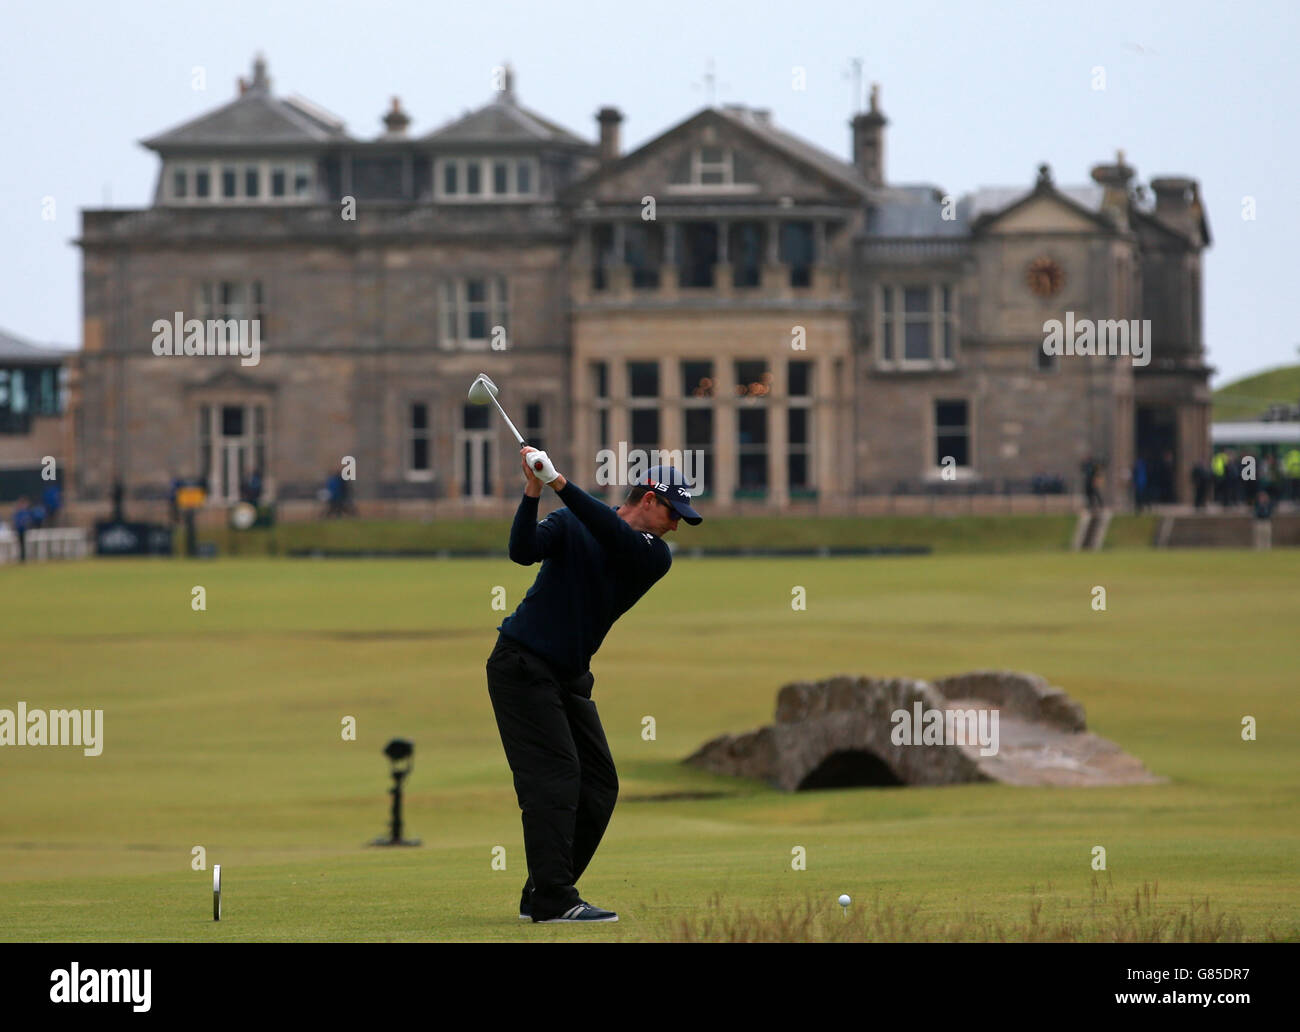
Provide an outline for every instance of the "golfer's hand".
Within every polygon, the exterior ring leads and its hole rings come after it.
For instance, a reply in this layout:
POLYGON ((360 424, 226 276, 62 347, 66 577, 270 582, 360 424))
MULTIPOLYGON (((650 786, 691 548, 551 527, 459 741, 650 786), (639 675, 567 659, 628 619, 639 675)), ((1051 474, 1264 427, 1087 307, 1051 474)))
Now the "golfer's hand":
POLYGON ((549 483, 558 491, 565 486, 566 481, 555 469, 546 453, 530 446, 523 446, 521 450, 522 464, 527 478, 526 493, 533 497, 539 496, 542 483, 549 483))

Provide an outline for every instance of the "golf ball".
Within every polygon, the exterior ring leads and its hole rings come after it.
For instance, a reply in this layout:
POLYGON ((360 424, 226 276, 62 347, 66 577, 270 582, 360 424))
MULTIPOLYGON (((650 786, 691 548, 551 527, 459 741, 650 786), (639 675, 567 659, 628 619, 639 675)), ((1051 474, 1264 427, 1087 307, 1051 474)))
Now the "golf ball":
POLYGON ((849 906, 851 902, 851 897, 846 894, 841 894, 838 899, 839 904, 843 907, 849 906))

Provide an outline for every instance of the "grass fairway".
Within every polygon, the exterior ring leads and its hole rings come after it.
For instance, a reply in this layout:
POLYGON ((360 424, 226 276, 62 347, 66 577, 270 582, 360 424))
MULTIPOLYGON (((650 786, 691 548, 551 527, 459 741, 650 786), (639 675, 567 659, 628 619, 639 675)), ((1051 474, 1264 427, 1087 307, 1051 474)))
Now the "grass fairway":
POLYGON ((489 605, 498 584, 513 607, 536 573, 503 561, 92 561, 0 570, 3 707, 104 709, 104 753, 94 758, 68 747, 0 748, 0 937, 6 940, 632 940, 704 933, 681 924, 709 911, 768 913, 812 901, 811 934, 835 938, 847 927, 833 899, 847 891, 880 938, 914 938, 925 920, 964 937, 1015 936, 1037 907, 1078 919, 1099 890, 1114 904, 1154 888, 1147 912, 1174 914, 1195 899, 1239 922, 1237 938, 1300 937, 1298 710, 1300 553, 1114 551, 1100 554, 947 555, 903 559, 682 560, 614 629, 594 663, 596 698, 622 779, 621 798, 603 846, 581 885, 584 898, 620 911, 620 924, 593 928, 523 926, 514 912, 525 871, 517 804, 486 694, 484 664, 502 615, 489 605), (782 683, 843 673, 930 677, 991 666, 1038 672, 1085 704, 1091 729, 1116 741, 1170 781, 1160 786, 1071 790, 991 786, 823 791, 793 795, 684 768, 678 761, 711 736, 768 723, 782 683), (385 829, 387 770, 380 748, 394 735, 417 743, 405 815, 424 848, 396 852, 362 847, 385 829), (224 920, 210 920, 211 863, 225 871, 224 920), (1108 871, 1096 876, 1089 863, 1094 845, 1107 848, 1108 871), (1258 719, 1258 741, 1241 741, 1241 718, 1258 719), (807 588, 807 612, 791 611, 792 586, 807 588), (723 798, 660 800, 646 797, 713 791, 723 798), (206 588, 207 611, 191 610, 192 586, 206 588), (341 740, 343 717, 356 717, 358 741, 341 740), (807 848, 807 871, 791 870, 793 847, 807 848), (192 848, 204 847, 209 871, 191 870, 192 848), (1091 609, 1093 586, 1106 587, 1107 611, 1091 609), (656 718, 657 740, 641 740, 642 717, 656 718), (505 846, 508 871, 491 869, 495 846, 505 846))

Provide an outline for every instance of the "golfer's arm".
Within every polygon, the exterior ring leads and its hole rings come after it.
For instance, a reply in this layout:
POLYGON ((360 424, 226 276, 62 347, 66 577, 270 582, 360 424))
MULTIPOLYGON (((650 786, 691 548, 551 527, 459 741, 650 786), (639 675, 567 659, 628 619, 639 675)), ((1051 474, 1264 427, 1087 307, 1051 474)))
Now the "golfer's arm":
POLYGON ((539 496, 525 491, 515 515, 510 534, 508 553, 511 560, 518 564, 527 566, 549 557, 555 552, 562 529, 558 521, 549 519, 549 525, 539 524, 537 520, 539 496))
POLYGON ((566 481, 563 486, 557 489, 557 495, 591 533, 602 546, 621 552, 626 552, 634 549, 644 551, 647 543, 641 533, 633 529, 606 504, 596 499, 571 482, 566 481))

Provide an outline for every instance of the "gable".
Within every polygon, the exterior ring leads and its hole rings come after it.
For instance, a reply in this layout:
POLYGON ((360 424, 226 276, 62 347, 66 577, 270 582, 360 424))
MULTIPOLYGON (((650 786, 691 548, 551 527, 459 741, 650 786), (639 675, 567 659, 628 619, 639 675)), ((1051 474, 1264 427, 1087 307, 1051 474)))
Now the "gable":
POLYGON ((994 215, 984 229, 986 233, 995 235, 1028 233, 1045 234, 1094 233, 1098 231, 1099 226, 1097 221, 1050 193, 1034 196, 1000 215, 994 215))
POLYGON ((705 111, 587 178, 574 189, 575 197, 605 203, 638 203, 648 194, 667 204, 677 201, 775 200, 787 196, 797 202, 857 203, 861 198, 848 182, 840 182, 812 163, 712 111, 705 111))

